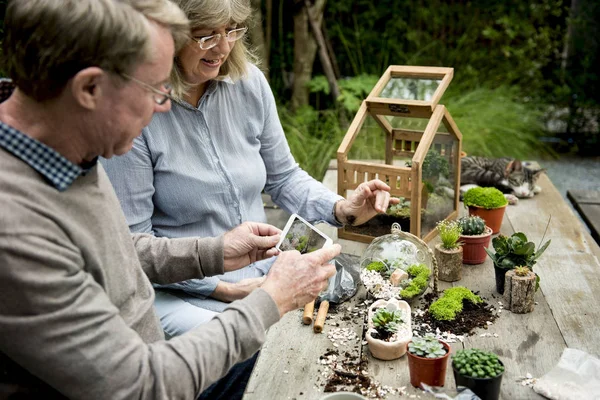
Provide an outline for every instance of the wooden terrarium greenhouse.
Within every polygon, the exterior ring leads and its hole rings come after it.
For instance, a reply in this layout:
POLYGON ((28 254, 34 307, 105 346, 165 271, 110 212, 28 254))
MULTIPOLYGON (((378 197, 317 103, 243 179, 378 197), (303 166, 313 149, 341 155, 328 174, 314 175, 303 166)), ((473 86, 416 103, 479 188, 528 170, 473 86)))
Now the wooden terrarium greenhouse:
POLYGON ((365 224, 358 226, 346 226, 339 229, 337 237, 369 243, 376 237, 390 233, 391 223, 398 222, 404 230, 429 242, 436 234, 435 224, 440 220, 458 217, 460 162, 462 136, 447 109, 438 103, 453 77, 453 68, 406 66, 390 66, 385 72, 361 106, 337 151, 338 193, 347 197, 360 183, 377 178, 387 183, 391 188, 391 195, 400 198, 400 203, 389 208, 386 214, 380 214, 365 224), (353 145, 361 148, 371 146, 374 157, 365 160, 350 159, 359 152, 353 150, 353 145))

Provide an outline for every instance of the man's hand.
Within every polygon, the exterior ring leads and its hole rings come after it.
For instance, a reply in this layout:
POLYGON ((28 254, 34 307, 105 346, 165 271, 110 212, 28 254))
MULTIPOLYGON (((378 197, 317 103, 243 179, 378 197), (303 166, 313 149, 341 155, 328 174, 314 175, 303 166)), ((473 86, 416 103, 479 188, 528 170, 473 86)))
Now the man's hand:
POLYGON ((337 219, 344 224, 353 225, 361 225, 369 220, 379 213, 385 213, 389 204, 397 204, 400 200, 396 198, 390 198, 390 187, 380 180, 376 179, 370 181, 361 183, 355 190, 349 199, 344 199, 336 204, 335 214, 337 219))
POLYGON ((235 270, 248 265, 256 261, 271 257, 280 253, 274 246, 279 242, 281 230, 273 226, 266 224, 254 222, 246 222, 224 234, 224 271, 230 271, 235 270))
POLYGON ((260 277, 256 278, 247 278, 235 283, 220 281, 210 297, 211 297, 224 302, 231 302, 245 297, 255 289, 261 286, 264 281, 265 281, 266 277, 260 277))
POLYGON ((271 268, 266 280, 261 287, 270 294, 276 303, 282 316, 289 311, 296 309, 315 299, 320 292, 327 286, 328 279, 336 273, 335 265, 327 263, 341 252, 341 245, 335 245, 302 255, 297 251, 287 251, 280 254, 271 268))

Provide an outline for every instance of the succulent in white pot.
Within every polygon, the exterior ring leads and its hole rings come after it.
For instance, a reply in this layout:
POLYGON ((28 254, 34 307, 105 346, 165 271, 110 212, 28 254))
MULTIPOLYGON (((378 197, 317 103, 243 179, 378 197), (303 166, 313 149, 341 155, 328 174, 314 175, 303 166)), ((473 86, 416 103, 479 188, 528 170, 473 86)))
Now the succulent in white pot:
POLYGON ((368 345, 370 351, 374 357, 383 360, 391 360, 399 358, 406 353, 408 344, 412 339, 411 316, 411 310, 409 304, 404 301, 393 298, 389 300, 379 300, 375 302, 370 306, 368 314, 366 338, 368 345))

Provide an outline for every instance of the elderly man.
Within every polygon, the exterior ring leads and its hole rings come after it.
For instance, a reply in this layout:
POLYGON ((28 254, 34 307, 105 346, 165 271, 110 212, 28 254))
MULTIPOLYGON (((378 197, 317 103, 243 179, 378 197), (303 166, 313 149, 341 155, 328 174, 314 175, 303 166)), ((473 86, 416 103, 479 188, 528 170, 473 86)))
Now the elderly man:
POLYGON ((13 81, 0 82, 0 310, 0 399, 15 394, 18 398, 153 399, 194 398, 226 373, 234 364, 253 356, 264 340, 265 331, 285 313, 313 299, 336 269, 326 262, 340 253, 339 245, 302 256, 297 252, 282 252, 262 287, 231 306, 208 324, 166 342, 152 306, 154 296, 150 281, 166 283, 230 271, 276 253, 272 248, 280 231, 268 225, 248 222, 218 238, 162 239, 143 234, 131 236, 106 174, 96 161, 98 156, 109 157, 127 152, 154 112, 166 111, 170 108, 168 79, 176 46, 187 33, 187 21, 179 9, 166 0, 12 0, 6 11, 4 48, 5 68, 13 81))

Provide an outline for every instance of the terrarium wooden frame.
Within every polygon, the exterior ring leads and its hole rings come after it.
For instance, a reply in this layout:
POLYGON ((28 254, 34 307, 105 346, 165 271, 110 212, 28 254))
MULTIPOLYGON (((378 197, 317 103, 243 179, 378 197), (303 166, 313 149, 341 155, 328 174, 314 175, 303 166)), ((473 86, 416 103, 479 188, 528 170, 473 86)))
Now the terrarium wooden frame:
MULTIPOLYGON (((400 196, 411 200, 410 219, 410 233, 421 238, 421 209, 423 198, 422 166, 428 151, 433 147, 442 154, 447 154, 451 160, 451 166, 454 177, 460 177, 460 157, 462 141, 462 135, 447 109, 438 103, 452 78, 453 68, 401 66, 390 66, 382 76, 358 111, 337 151, 338 185, 338 193, 345 197, 348 191, 353 190, 362 182, 377 178, 389 184, 392 196, 400 196), (355 160, 348 160, 348 154, 367 116, 372 117, 385 133, 385 164, 355 160), (379 97, 383 89, 392 78, 440 79, 439 85, 429 100, 400 99, 379 97), (428 118, 424 131, 392 128, 385 115, 415 118, 428 118), (393 165, 396 156, 412 158, 411 167, 393 165), (441 124, 446 127, 447 133, 438 131, 441 124)), ((345 227, 338 229, 339 238, 369 243, 376 237, 347 231, 345 227)), ((458 217, 459 200, 458 196, 460 180, 455 178, 453 210, 446 218, 451 219, 458 217)), ((427 242, 437 235, 434 228, 424 236, 423 240, 427 242)))

